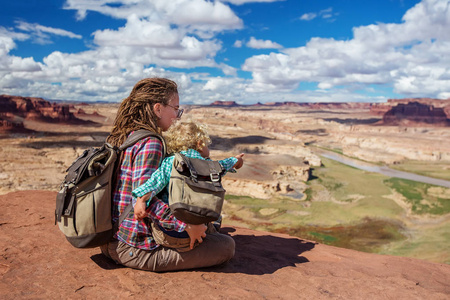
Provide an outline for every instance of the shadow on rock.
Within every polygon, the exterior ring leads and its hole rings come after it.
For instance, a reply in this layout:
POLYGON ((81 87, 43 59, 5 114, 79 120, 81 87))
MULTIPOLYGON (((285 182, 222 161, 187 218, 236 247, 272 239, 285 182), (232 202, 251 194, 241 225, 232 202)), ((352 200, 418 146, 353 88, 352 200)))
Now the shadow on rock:
POLYGON ((224 138, 212 135, 211 137, 212 143, 211 149, 216 150, 230 150, 237 145, 242 144, 263 144, 271 140, 270 138, 262 136, 250 136, 230 138, 224 138))
MULTIPOLYGON (((242 273, 252 275, 256 275, 271 274, 280 269, 288 266, 295 267, 297 264, 309 262, 305 257, 300 256, 303 252, 312 250, 316 244, 312 242, 308 242, 295 238, 289 238, 267 235, 256 236, 251 234, 247 235, 244 234, 232 236, 236 244, 235 256, 227 263, 222 265, 206 268, 197 269, 203 272, 232 273, 242 273)), ((125 267, 117 264, 112 260, 99 253, 90 257, 99 267, 105 270, 111 270, 125 267)), ((220 233, 228 234, 236 230, 233 228, 226 227, 220 229, 220 233)))
MULTIPOLYGON (((231 273, 243 273, 253 275, 271 274, 280 269, 286 267, 291 266, 295 267, 297 264, 309 262, 305 257, 300 256, 303 252, 308 251, 314 248, 315 244, 311 242, 307 242, 296 238, 288 238, 266 235, 259 236, 251 235, 233 235, 236 245, 235 257, 226 264, 222 266, 214 267, 202 270, 214 272, 231 273)), ((223 228, 219 230, 223 233, 233 232, 232 228, 223 228)))
POLYGON ((324 118, 325 121, 331 122, 332 121, 341 124, 358 125, 363 124, 367 125, 374 124, 379 121, 380 121, 380 118, 361 119, 349 118, 345 119, 335 118, 324 118))
POLYGON ((117 264, 111 259, 107 257, 100 253, 98 254, 93 255, 89 258, 101 268, 106 270, 110 270, 122 268, 126 268, 124 266, 117 264))

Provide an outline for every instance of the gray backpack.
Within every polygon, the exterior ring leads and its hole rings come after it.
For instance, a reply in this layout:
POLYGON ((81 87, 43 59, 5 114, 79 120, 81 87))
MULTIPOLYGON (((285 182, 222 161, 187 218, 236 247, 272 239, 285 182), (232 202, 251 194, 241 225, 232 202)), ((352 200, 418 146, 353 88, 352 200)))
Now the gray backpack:
POLYGON ((225 190, 222 185, 221 179, 225 171, 217 161, 204 160, 195 158, 190 158, 176 152, 169 184, 169 206, 174 216, 181 221, 191 224, 201 224, 217 220, 220 216, 224 200, 225 190))
POLYGON ((114 225, 112 221, 112 193, 115 171, 120 165, 120 155, 122 151, 144 138, 151 136, 158 137, 163 144, 165 156, 166 147, 164 139, 156 133, 145 130, 137 130, 118 148, 105 143, 99 148, 92 148, 84 151, 66 171, 67 175, 61 185, 56 200, 55 221, 70 243, 77 248, 91 248, 100 246, 109 242, 117 231, 119 226, 132 209, 132 204, 128 205, 114 225))

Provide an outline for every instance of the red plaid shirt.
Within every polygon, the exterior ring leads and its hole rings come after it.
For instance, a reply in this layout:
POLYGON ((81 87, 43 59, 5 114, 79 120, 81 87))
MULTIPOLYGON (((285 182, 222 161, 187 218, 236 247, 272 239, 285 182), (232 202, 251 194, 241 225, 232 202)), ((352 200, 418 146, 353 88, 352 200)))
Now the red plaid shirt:
MULTIPOLYGON (((120 170, 117 175, 117 182, 113 194, 113 220, 115 223, 128 204, 133 202, 133 207, 136 202, 132 195, 132 191, 147 181, 158 167, 162 159, 163 148, 160 140, 155 137, 148 137, 138 142, 133 146, 126 149, 124 153, 120 170)), ((149 226, 151 221, 147 218, 141 221, 134 219, 134 210, 125 219, 120 226, 116 238, 121 241, 126 243, 131 246, 142 249, 151 250, 158 247, 153 238, 149 226)), ((172 214, 167 204, 160 200, 154 197, 147 210, 151 219, 158 224, 159 224, 167 230, 176 230, 178 233, 184 231, 186 224, 176 219, 172 214)))

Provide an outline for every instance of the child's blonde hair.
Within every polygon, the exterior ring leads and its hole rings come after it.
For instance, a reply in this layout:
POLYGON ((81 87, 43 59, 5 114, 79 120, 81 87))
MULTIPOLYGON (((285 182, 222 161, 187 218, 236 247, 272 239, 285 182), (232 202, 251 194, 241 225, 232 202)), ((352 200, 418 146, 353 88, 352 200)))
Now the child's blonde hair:
POLYGON ((164 133, 164 138, 165 138, 169 154, 185 150, 192 149, 199 150, 199 141, 201 147, 207 146, 211 144, 211 140, 208 134, 207 129, 205 125, 198 124, 192 121, 178 121, 170 127, 168 131, 164 133))

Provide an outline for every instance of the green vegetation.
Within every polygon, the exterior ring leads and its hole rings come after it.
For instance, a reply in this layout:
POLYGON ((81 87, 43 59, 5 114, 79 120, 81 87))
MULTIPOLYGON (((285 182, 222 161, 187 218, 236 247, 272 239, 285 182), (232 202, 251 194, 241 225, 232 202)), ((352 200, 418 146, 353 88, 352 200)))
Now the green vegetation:
MULTIPOLYGON (((376 253, 380 251, 382 247, 390 243, 405 240, 406 236, 402 234, 403 228, 400 222, 386 220, 366 218, 355 224, 342 225, 338 225, 330 227, 308 226, 292 229, 286 229, 285 232, 291 235, 315 240, 322 243, 345 248, 368 252, 372 252, 376 253)), ((279 232, 283 230, 276 230, 279 232)))
POLYGON ((433 187, 432 185, 413 181, 395 178, 391 178, 384 181, 386 185, 390 187, 400 194, 404 197, 405 201, 411 205, 411 209, 414 214, 426 214, 441 215, 445 214, 450 213, 450 200, 448 199, 441 198, 435 195, 430 195, 428 191, 433 187))
POLYGON ((286 233, 295 236, 331 245, 363 251, 420 258, 443 263, 450 263, 450 189, 386 176, 357 169, 326 158, 322 158, 323 166, 312 169, 312 179, 308 183, 309 187, 303 192, 307 195, 306 201, 283 197, 264 199, 227 195, 224 210, 226 224, 243 226, 258 230, 286 233), (413 215, 414 223, 408 216, 413 215))
POLYGON ((387 245, 378 252, 381 254, 385 254, 402 256, 428 260, 434 262, 450 264, 450 244, 450 223, 447 218, 447 221, 442 221, 434 225, 423 225, 414 230, 407 239, 391 243, 387 245))

